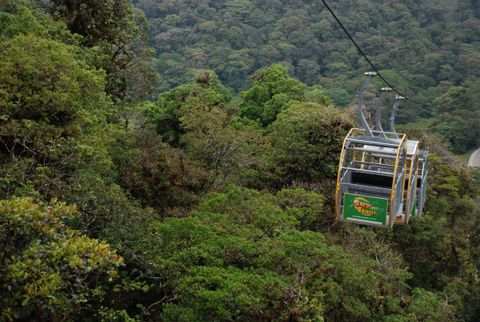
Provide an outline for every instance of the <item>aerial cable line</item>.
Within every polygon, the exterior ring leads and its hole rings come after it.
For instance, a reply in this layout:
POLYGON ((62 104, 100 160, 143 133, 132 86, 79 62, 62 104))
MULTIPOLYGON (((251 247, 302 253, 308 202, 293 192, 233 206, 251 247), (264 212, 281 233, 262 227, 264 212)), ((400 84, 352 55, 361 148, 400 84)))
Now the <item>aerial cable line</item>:
POLYGON ((404 97, 406 101, 407 100, 420 105, 428 106, 432 104, 423 103, 410 98, 403 94, 399 91, 389 82, 385 78, 371 61, 365 53, 350 34, 346 28, 326 2, 327 1, 323 0, 322 1, 324 5, 336 21, 340 26, 351 41, 355 46, 360 54, 364 57, 367 62, 371 67, 384 82, 388 87, 392 88, 393 91, 400 96, 404 97))

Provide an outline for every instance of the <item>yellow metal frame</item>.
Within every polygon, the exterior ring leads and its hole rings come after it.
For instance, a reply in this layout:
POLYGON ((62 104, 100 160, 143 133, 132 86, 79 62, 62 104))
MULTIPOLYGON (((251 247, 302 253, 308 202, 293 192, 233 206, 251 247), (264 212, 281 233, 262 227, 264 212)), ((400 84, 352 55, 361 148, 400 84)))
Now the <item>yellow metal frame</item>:
POLYGON ((365 163, 364 165, 365 159, 365 151, 363 151, 362 154, 361 163, 362 161, 361 167, 360 167, 362 170, 365 169, 365 163))
POLYGON ((339 219, 339 210, 341 201, 339 200, 340 184, 340 176, 343 163, 345 155, 345 149, 348 138, 352 135, 353 132, 357 130, 356 128, 352 128, 348 133, 345 138, 343 142, 339 163, 337 175, 336 189, 335 196, 335 205, 336 221, 340 220, 339 219))
MULTIPOLYGON (((412 181, 411 179, 413 167, 416 162, 417 164, 417 170, 416 175, 418 172, 418 160, 419 156, 418 153, 418 149, 417 152, 414 156, 415 158, 412 157, 410 168, 410 176, 409 183, 407 188, 406 207, 405 206, 406 212, 405 214, 406 218, 406 224, 410 223, 409 222, 410 216, 410 210, 409 212, 411 197, 411 193, 410 195, 412 181)), ((416 197, 416 189, 414 189, 414 196, 413 200, 415 201, 416 197)))
MULTIPOLYGON (((392 185, 390 199, 390 227, 393 227, 394 223, 393 216, 393 203, 395 195, 395 190, 396 178, 398 170, 399 160, 402 147, 405 151, 405 147, 404 142, 406 138, 406 135, 403 135, 401 141, 400 141, 397 153, 396 158, 393 177, 392 181, 392 185)), ((404 190, 404 184, 403 182, 402 194, 402 198, 403 198, 404 190)), ((404 150, 405 154, 406 156, 406 150, 405 152, 404 150)), ((405 174, 404 176, 404 181, 405 179, 405 174)), ((396 221, 396 217, 395 215, 395 219, 396 221)))

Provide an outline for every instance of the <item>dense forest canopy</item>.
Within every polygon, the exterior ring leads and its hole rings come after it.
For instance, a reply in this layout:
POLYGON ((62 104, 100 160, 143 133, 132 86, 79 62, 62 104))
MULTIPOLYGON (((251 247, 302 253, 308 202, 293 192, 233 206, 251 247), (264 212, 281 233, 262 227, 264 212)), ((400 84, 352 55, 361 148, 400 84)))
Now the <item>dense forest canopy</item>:
MULTIPOLYGON (((279 62, 288 67, 292 75, 309 85, 319 83, 329 89, 345 89, 352 96, 357 85, 358 71, 365 67, 365 62, 326 10, 321 1, 259 1, 253 0, 231 1, 185 1, 181 0, 161 1, 137 0, 134 4, 143 11, 150 22, 151 43, 157 51, 155 66, 165 77, 165 86, 177 85, 193 74, 188 71, 205 68, 214 69, 224 83, 237 91, 245 88, 249 77, 256 69, 279 62)), ((389 78, 415 95, 433 95, 452 85, 468 84, 480 75, 477 66, 480 58, 478 29, 480 25, 480 14, 477 1, 379 1, 371 0, 359 1, 341 0, 330 4, 373 61, 384 69, 390 70, 389 78)))
MULTIPOLYGON (((156 53, 151 65, 162 75, 160 89, 169 89, 193 79, 199 69, 213 69, 224 84, 235 92, 243 91, 250 83, 250 79, 256 70, 278 62, 288 68, 290 75, 309 85, 319 84, 338 106, 347 106, 353 101, 362 73, 370 68, 344 33, 326 10, 321 1, 284 1, 272 0, 212 1, 206 0, 194 1, 174 0, 164 1, 136 0, 134 5, 143 11, 150 23, 150 42, 156 53)), ((437 105, 444 105, 444 96, 453 85, 465 91, 479 92, 480 84, 476 81, 480 75, 480 14, 478 2, 465 0, 445 1, 385 1, 367 0, 361 1, 341 0, 330 4, 356 40, 374 63, 381 69, 388 81, 396 86, 403 93, 417 100, 434 104, 430 106, 405 105, 397 117, 400 123, 430 119, 429 128, 445 137, 456 153, 464 153, 478 144, 479 131, 465 131, 465 129, 479 129, 478 101, 469 101, 466 94, 462 103, 454 105, 447 111, 437 105), (454 111, 453 119, 447 112, 454 111)))
MULTIPOLYGON (((478 173, 461 165, 451 152, 462 153, 478 144, 479 96, 479 9, 477 1, 339 1, 331 4, 390 81, 414 98, 434 103, 429 110, 407 105, 401 110, 403 130, 431 149, 426 214, 409 225, 388 230, 340 224, 335 221, 333 205, 339 153, 344 136, 356 123, 348 106, 367 66, 318 1, 233 1, 25 0, 0 3, 0 321, 429 321, 480 321, 480 230, 478 173)), ((381 84, 377 81, 369 89, 369 100, 381 84)))

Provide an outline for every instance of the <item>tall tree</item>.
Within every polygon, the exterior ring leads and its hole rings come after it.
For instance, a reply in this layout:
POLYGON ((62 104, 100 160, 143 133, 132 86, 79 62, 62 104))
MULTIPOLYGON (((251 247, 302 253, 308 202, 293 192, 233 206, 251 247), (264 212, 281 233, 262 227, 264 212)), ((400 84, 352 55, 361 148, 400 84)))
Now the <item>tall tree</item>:
POLYGON ((147 43, 147 24, 143 15, 133 8, 131 1, 127 0, 110 0, 104 1, 82 0, 36 0, 39 6, 57 20, 63 21, 67 27, 72 33, 82 35, 82 45, 89 47, 98 46, 105 55, 97 57, 96 66, 107 70, 107 91, 115 99, 130 101, 138 101, 151 93, 151 87, 157 77, 144 61, 151 53, 147 43))
POLYGON ((69 319, 74 316, 92 316, 99 307, 98 303, 102 300, 102 291, 117 274, 118 267, 122 265, 123 261, 108 244, 88 237, 68 227, 67 223, 79 215, 75 206, 69 206, 55 201, 49 204, 38 203, 29 198, 15 198, 0 201, 0 225, 1 229, 0 240, 0 289, 2 293, 0 300, 0 310, 4 320, 60 320, 69 319))

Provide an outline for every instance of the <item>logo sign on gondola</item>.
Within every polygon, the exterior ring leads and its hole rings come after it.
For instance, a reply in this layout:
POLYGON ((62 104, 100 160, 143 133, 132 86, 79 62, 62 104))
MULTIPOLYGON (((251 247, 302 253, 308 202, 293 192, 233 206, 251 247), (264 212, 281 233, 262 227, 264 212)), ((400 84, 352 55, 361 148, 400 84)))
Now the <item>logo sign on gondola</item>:
POLYGON ((345 193, 344 198, 344 211, 343 216, 345 220, 352 218, 375 222, 385 225, 388 207, 388 200, 379 198, 361 196, 345 193))

